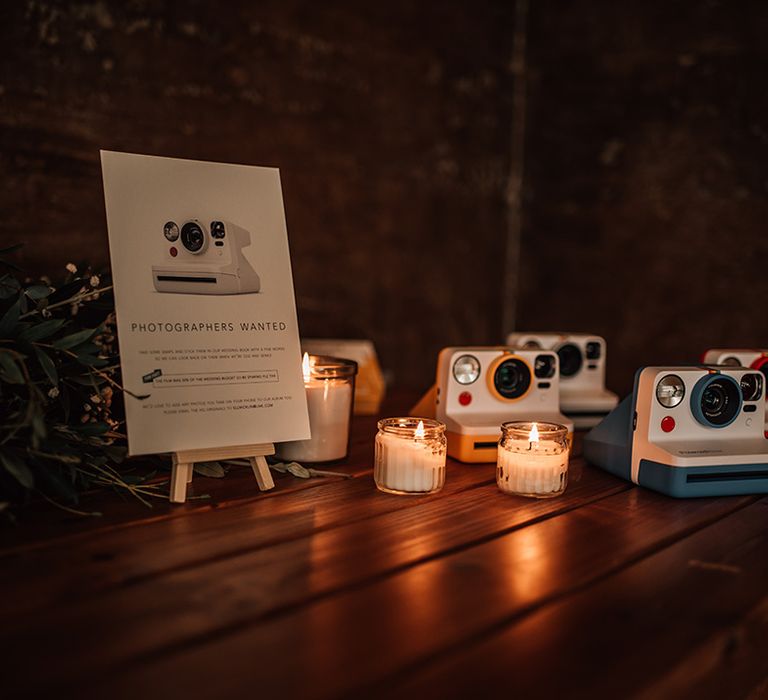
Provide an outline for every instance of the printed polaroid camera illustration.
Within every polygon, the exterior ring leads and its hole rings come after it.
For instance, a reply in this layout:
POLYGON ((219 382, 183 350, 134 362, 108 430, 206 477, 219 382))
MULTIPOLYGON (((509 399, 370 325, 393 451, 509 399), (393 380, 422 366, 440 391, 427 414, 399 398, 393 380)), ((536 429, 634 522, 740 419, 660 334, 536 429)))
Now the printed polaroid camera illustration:
POLYGON ((768 492, 768 441, 764 436, 765 379, 762 373, 747 369, 717 366, 685 367, 646 367, 636 374, 634 391, 604 421, 585 437, 584 455, 589 462, 630 481, 675 497, 717 496, 768 492))
POLYGON ((166 222, 161 230, 165 238, 165 261, 161 264, 152 266, 154 288, 159 292, 202 294, 241 294, 258 292, 260 288, 260 279, 243 254, 243 249, 251 245, 250 234, 244 229, 229 222, 214 220, 207 222, 196 219, 180 219, 166 222))
POLYGON ((553 352, 544 350, 516 350, 505 347, 447 347, 439 353, 437 366, 436 383, 412 409, 411 415, 437 418, 446 424, 449 455, 463 462, 496 462, 501 423, 516 419, 558 423, 568 427, 570 440, 574 426, 559 410, 558 356, 553 352))
POLYGON ((530 349, 539 348, 555 351, 558 355, 560 368, 560 406, 562 411, 573 420, 576 428, 591 428, 598 424, 618 403, 618 396, 605 388, 606 342, 602 337, 586 334, 542 333, 525 333, 518 332, 508 335, 507 345, 530 349))

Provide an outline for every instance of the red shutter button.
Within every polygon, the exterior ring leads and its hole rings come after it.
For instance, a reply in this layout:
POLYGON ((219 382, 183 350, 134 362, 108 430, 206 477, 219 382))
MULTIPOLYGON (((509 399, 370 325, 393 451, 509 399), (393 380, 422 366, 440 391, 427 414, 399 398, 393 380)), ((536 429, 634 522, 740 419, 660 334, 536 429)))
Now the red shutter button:
POLYGON ((470 392, 464 391, 459 394, 458 398, 460 405, 465 406, 469 405, 472 400, 472 396, 470 392))
POLYGON ((668 433, 675 429, 676 423, 673 417, 667 416, 662 419, 661 424, 661 429, 666 433, 668 433))

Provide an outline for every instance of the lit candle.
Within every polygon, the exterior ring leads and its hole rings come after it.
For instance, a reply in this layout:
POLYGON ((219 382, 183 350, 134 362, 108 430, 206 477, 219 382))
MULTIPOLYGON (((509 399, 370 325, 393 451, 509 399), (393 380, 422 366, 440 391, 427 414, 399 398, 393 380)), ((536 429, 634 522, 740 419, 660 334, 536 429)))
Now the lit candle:
POLYGON ((276 450, 278 456, 283 460, 313 463, 331 461, 344 458, 348 452, 349 428, 353 405, 354 381, 357 365, 349 360, 319 356, 310 356, 304 352, 302 364, 307 401, 311 437, 306 440, 292 441, 279 444, 276 450))
POLYGON ((445 425, 437 420, 410 418, 389 418, 378 422, 379 431, 376 438, 374 476, 377 487, 384 492, 399 494, 412 494, 436 492, 443 487, 445 479, 446 450, 445 425))
POLYGON ((551 497, 563 493, 567 485, 569 446, 567 438, 567 427, 555 424, 542 423, 509 422, 502 424, 502 436, 499 442, 497 468, 497 485, 503 493, 537 497, 551 497))

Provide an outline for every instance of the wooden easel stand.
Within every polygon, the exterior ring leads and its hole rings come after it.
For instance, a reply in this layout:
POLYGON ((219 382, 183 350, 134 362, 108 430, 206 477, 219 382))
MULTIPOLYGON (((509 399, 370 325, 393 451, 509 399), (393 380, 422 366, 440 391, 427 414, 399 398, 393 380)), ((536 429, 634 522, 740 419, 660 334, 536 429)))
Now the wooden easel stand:
POLYGON ((172 470, 170 492, 170 502, 175 503, 185 503, 187 496, 187 486, 192 481, 194 464, 200 462, 248 458, 260 490, 265 491, 274 488, 274 483, 266 460, 266 456, 275 454, 274 443, 264 443, 224 448, 211 448, 176 452, 172 454, 172 470))

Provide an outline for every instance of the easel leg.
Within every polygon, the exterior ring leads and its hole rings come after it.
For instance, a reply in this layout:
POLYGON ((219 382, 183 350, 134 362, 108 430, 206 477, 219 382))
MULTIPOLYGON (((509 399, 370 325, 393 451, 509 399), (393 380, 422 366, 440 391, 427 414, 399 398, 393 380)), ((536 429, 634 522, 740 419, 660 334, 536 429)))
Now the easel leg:
POLYGON ((174 503, 184 503, 186 499, 188 483, 192 481, 192 464, 188 463, 179 463, 174 454, 172 462, 172 469, 170 491, 170 501, 174 503))
POLYGON ((265 456, 256 456, 254 457, 250 457, 250 461, 258 486, 261 491, 272 489, 275 485, 266 460, 265 456))

